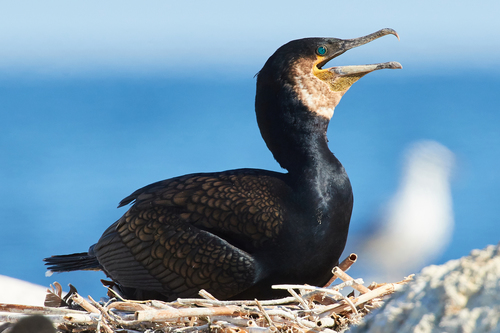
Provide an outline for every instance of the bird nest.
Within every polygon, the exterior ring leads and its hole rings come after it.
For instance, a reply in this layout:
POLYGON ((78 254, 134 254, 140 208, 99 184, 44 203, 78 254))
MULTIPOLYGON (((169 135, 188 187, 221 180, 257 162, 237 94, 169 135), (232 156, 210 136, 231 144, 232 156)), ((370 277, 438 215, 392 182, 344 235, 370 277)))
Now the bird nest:
POLYGON ((347 329, 350 325, 359 323, 362 317, 373 309, 381 306, 384 296, 390 295, 412 279, 412 275, 397 283, 373 284, 367 287, 363 285, 362 279, 354 279, 344 272, 356 261, 356 255, 352 254, 332 271, 333 277, 323 288, 306 285, 274 285, 274 289, 286 289, 291 295, 282 299, 268 300, 219 301, 204 290, 200 291, 201 298, 191 299, 178 299, 173 302, 124 300, 108 288, 111 299, 106 303, 94 301, 89 295, 87 300, 78 294, 73 287, 67 295, 63 297, 61 286, 56 282, 48 292, 44 307, 0 304, 0 321, 14 322, 33 314, 44 315, 53 322, 59 332, 129 332, 146 332, 150 333, 169 332, 183 333, 200 332, 232 333, 311 332, 338 332, 347 329), (343 281, 338 284, 333 284, 337 278, 343 281), (346 293, 347 288, 353 288, 352 292, 346 293))

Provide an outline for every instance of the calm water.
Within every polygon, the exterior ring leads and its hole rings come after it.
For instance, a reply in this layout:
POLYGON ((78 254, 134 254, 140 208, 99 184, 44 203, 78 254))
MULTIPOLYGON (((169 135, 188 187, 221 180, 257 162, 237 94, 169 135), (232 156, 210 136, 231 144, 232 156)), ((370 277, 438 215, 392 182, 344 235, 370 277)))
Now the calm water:
MULTIPOLYGON (((11 78, 0 81, 0 210, 1 214, 0 273, 44 285, 57 281, 64 285, 71 282, 84 294, 99 298, 105 291, 99 281, 105 274, 92 272, 61 274, 46 278, 42 258, 52 255, 86 251, 98 239, 105 228, 119 218, 125 209, 116 209, 118 202, 137 188, 158 180, 186 173, 249 167, 279 170, 258 133, 253 108, 255 79, 250 77, 238 80, 151 78, 58 79, 31 80, 11 78)), ((436 139, 457 154, 458 164, 453 180, 454 209, 456 226, 451 245, 435 263, 439 263, 468 254, 471 249, 497 243, 500 237, 499 219, 500 185, 500 114, 497 100, 500 78, 486 75, 469 75, 465 82, 461 76, 407 77, 384 73, 374 73, 358 82, 346 95, 337 109, 329 130, 330 147, 348 170, 355 193, 355 205, 351 231, 359 232, 396 188, 400 169, 400 155, 407 145, 418 139, 436 139)))

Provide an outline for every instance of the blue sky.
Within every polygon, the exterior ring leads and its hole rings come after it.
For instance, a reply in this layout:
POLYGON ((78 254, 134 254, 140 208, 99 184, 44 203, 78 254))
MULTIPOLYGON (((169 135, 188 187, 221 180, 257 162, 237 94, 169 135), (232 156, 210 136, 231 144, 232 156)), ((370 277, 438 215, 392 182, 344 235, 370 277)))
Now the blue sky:
POLYGON ((360 50, 350 52, 349 61, 372 62, 398 60, 408 68, 408 72, 435 71, 445 72, 457 67, 497 69, 500 56, 499 21, 500 1, 439 1, 427 0, 415 2, 387 1, 317 1, 308 5, 303 1, 189 1, 72 1, 0 1, 0 70, 10 72, 23 72, 53 75, 94 74, 104 70, 108 73, 157 73, 163 71, 194 75, 208 72, 215 67, 229 75, 257 67, 280 45, 292 39, 315 36, 350 38, 367 34, 384 27, 396 28, 401 37, 401 43, 396 44, 387 37, 360 50))

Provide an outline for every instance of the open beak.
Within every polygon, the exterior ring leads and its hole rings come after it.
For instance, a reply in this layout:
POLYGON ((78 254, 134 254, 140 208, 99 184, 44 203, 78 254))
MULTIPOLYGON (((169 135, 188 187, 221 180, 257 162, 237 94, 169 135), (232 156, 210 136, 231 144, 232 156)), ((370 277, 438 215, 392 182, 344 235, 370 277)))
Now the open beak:
POLYGON ((400 63, 392 61, 394 62, 388 62, 375 64, 365 65, 356 65, 342 66, 334 67, 327 69, 331 72, 341 76, 358 75, 362 73, 366 74, 373 71, 383 69, 402 69, 402 65, 400 63))
POLYGON ((365 65, 357 65, 339 66, 323 69, 322 66, 332 59, 351 49, 368 43, 383 36, 391 34, 396 36, 399 41, 399 37, 396 31, 392 29, 386 28, 365 36, 353 39, 338 40, 338 51, 328 57, 318 59, 314 74, 329 84, 332 90, 344 93, 348 90, 351 85, 365 75, 373 71, 381 69, 402 69, 401 63, 395 62, 389 62, 365 65))

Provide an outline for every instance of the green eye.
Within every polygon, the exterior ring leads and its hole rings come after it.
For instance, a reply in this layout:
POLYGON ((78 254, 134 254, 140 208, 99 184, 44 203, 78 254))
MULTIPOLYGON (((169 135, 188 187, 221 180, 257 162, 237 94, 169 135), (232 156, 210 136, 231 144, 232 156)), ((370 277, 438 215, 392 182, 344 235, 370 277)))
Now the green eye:
POLYGON ((321 55, 322 56, 326 54, 327 50, 326 46, 319 46, 316 51, 318 55, 321 55))

